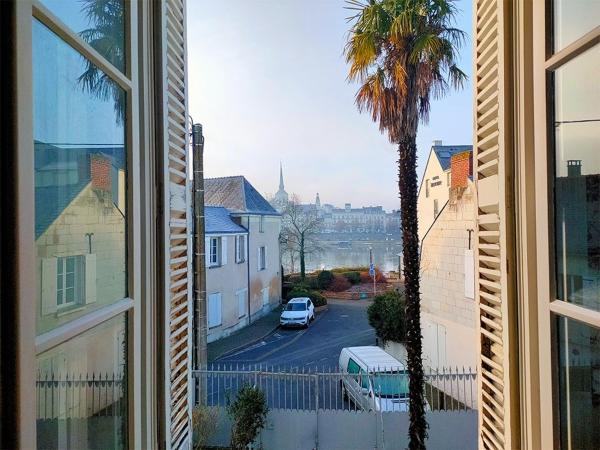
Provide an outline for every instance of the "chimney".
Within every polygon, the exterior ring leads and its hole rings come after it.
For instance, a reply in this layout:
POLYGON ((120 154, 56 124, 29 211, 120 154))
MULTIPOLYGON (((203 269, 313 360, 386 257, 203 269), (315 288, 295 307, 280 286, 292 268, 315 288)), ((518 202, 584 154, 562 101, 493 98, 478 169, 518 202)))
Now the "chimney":
POLYGON ((441 143, 444 141, 440 140, 434 140, 433 142, 433 146, 440 146, 444 145, 441 143))
POLYGON ((111 191, 111 163, 109 159, 102 155, 98 154, 92 154, 90 157, 90 176, 93 189, 109 192, 111 191))
POLYGON ((581 160, 568 160, 567 163, 568 173, 568 177, 576 177, 581 176, 581 167, 582 163, 581 160))
POLYGON ((451 188, 465 188, 468 184, 468 179, 472 174, 473 167, 472 164, 472 151, 464 151, 466 152, 457 153, 451 156, 451 188))

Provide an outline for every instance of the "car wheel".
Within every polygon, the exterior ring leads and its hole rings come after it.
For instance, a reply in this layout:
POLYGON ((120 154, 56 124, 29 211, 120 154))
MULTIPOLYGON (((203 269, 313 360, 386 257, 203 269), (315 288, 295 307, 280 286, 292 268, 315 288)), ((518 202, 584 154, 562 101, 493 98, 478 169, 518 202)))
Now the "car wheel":
POLYGON ((315 319, 314 311, 311 317, 311 321, 314 321, 315 319))
POLYGON ((305 328, 308 328, 310 324, 310 318, 308 315, 306 318, 306 323, 305 328))

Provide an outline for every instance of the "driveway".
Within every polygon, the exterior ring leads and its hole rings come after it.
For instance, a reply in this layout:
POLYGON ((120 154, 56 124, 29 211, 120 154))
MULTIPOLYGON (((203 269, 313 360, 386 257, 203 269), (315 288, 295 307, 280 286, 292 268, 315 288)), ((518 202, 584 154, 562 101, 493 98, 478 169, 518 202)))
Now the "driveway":
POLYGON ((308 329, 279 329, 259 342, 241 349, 233 353, 215 360, 212 367, 223 366, 227 368, 244 365, 280 368, 288 368, 325 371, 337 370, 338 357, 342 348, 350 346, 375 345, 375 331, 368 323, 366 310, 371 302, 363 301, 329 300, 328 310, 318 313, 316 319, 308 329))

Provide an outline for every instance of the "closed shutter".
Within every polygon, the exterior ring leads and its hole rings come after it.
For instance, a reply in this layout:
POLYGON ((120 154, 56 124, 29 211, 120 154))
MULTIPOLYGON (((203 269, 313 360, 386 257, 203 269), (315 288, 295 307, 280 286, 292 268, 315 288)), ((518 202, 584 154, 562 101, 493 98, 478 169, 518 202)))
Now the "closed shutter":
POLYGON ((185 0, 166 0, 161 2, 162 72, 163 91, 162 100, 164 142, 163 175, 165 190, 165 227, 167 243, 165 247, 165 368, 165 445, 167 449, 190 448, 192 439, 191 422, 192 391, 191 387, 192 307, 192 261, 191 238, 192 234, 191 191, 188 168, 190 150, 189 145, 187 97, 186 34, 186 9, 185 0))
POLYGON ((96 281, 97 277, 96 268, 96 254, 85 254, 85 261, 84 265, 85 269, 85 296, 84 296, 86 305, 92 303, 96 301, 96 281))
POLYGON ((268 267, 268 259, 267 255, 268 255, 267 251, 267 247, 265 245, 263 253, 264 261, 264 269, 267 269, 268 267))
POLYGON ((221 325, 222 321, 222 314, 221 293, 215 293, 209 295, 208 300, 208 327, 211 328, 221 325))
POLYGON ((221 265, 226 265, 228 260, 227 255, 228 257, 228 236, 223 236, 221 239, 221 265))
POLYGON ((42 287, 41 291, 42 315, 47 315, 55 313, 57 309, 57 258, 44 258, 41 262, 41 275, 42 287))
POLYGON ((238 317, 240 318, 246 315, 246 307, 247 303, 246 301, 247 295, 247 291, 248 290, 244 289, 237 292, 238 308, 238 317))
POLYGON ((509 54, 511 39, 511 2, 496 0, 477 0, 475 6, 475 115, 474 158, 478 213, 477 219, 475 261, 475 294, 478 310, 478 324, 480 351, 478 384, 479 424, 479 447, 487 449, 515 448, 519 446, 519 429, 517 351, 514 330, 514 291, 510 286, 507 277, 508 268, 513 266, 511 256, 511 222, 508 205, 513 183, 507 176, 510 171, 512 145, 510 137, 511 110, 511 60, 509 54))

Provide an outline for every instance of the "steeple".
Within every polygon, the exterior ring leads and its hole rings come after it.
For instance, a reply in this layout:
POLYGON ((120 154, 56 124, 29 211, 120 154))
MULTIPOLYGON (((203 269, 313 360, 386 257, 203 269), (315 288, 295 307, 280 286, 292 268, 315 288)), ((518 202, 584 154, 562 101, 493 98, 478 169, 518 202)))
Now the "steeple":
POLYGON ((282 168, 282 165, 280 161, 280 178, 279 187, 279 191, 285 191, 284 184, 282 168))
POLYGON ((316 196, 315 204, 317 208, 320 208, 321 207, 320 196, 319 198, 319 193, 317 193, 316 196))

